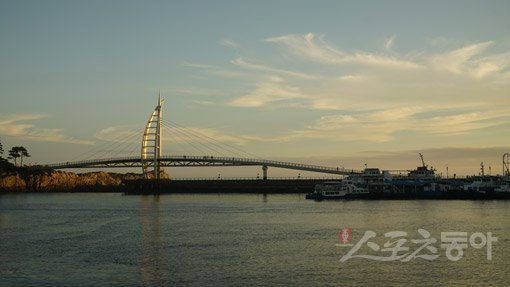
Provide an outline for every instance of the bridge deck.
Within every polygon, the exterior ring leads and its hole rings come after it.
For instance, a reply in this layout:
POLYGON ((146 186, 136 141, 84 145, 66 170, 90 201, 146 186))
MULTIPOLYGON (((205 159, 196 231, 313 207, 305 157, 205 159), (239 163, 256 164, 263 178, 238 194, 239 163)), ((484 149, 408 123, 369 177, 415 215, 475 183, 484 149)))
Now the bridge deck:
MULTIPOLYGON (((184 167, 217 166, 263 166, 314 172, 330 174, 345 175, 360 173, 362 172, 357 170, 306 164, 260 159, 229 157, 201 156, 184 156, 162 156, 159 161, 161 166, 170 167, 184 167)), ((66 162, 53 164, 34 166, 30 169, 37 170, 60 169, 91 168, 110 168, 133 167, 142 167, 142 159, 139 157, 122 157, 118 158, 97 159, 84 161, 66 162)), ((149 166, 155 162, 148 162, 149 166)))

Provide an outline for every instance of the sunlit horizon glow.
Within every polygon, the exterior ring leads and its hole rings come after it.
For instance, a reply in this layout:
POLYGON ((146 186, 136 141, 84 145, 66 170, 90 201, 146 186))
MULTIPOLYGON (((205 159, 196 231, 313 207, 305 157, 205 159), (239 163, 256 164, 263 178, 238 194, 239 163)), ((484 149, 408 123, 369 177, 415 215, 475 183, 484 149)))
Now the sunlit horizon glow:
MULTIPOLYGON (((381 3, 358 1, 335 3, 296 3, 290 1, 235 4, 224 1, 183 3, 121 1, 31 2, 4 1, 0 5, 0 58, 3 64, 0 68, 0 139, 5 147, 24 144, 32 153, 29 163, 60 162, 78 158, 85 151, 125 136, 136 146, 136 127, 142 127, 155 105, 158 89, 165 98, 164 117, 183 126, 188 133, 199 133, 264 158, 360 169, 366 164, 384 169, 411 169, 420 164, 417 153, 422 152, 429 164, 445 175, 447 165, 451 174, 466 175, 478 174, 481 161, 496 174, 501 172, 501 155, 510 151, 510 33, 510 3, 506 1, 477 2, 471 1, 428 2, 388 1, 381 3)), ((255 169, 175 169, 169 171, 177 177, 227 175, 254 176, 255 169)), ((199 152, 185 149, 186 141, 175 128, 168 128, 164 153, 199 152)), ((275 171, 274 175, 295 176, 296 171, 275 171)))

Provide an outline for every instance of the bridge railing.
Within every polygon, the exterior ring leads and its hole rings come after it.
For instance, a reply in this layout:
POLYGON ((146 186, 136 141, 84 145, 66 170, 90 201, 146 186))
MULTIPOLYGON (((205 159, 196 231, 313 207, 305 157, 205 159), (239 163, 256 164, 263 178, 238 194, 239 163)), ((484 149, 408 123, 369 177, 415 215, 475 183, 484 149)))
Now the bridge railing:
MULTIPOLYGON (((185 155, 179 156, 171 155, 161 156, 160 161, 184 161, 207 162, 217 162, 230 163, 234 165, 256 165, 286 168, 293 168, 311 171, 338 173, 361 173, 361 171, 336 167, 330 167, 315 165, 270 160, 247 158, 230 157, 204 156, 189 156, 185 155)), ((70 162, 64 162, 39 166, 45 168, 49 168, 84 167, 119 163, 140 162, 142 158, 133 156, 131 157, 124 157, 86 160, 70 162)))
POLYGON ((71 166, 79 165, 94 164, 98 164, 110 162, 120 162, 135 161, 139 161, 140 157, 120 157, 115 158, 95 159, 79 161, 67 162, 63 162, 52 164, 43 165, 41 166, 48 167, 71 166))
MULTIPOLYGON (((172 180, 181 181, 191 180, 198 181, 211 181, 220 180, 224 181, 249 180, 261 180, 264 178, 260 177, 198 177, 200 178, 192 177, 194 178, 188 177, 181 177, 177 178, 172 178, 172 180)), ((310 180, 341 180, 341 178, 339 177, 328 176, 320 177, 302 177, 304 176, 299 177, 293 176, 295 177, 269 177, 266 179, 273 180, 305 180, 303 181, 310 180)))
MULTIPOLYGON (((250 162, 261 165, 283 166, 288 167, 290 166, 311 169, 322 170, 326 170, 331 171, 360 173, 361 171, 336 167, 336 168, 332 167, 328 167, 316 165, 304 164, 295 163, 289 162, 277 161, 261 159, 237 158, 233 157, 234 158, 218 157, 215 159, 222 161, 227 161, 231 160, 237 162, 250 162)), ((210 158, 213 159, 213 157, 210 158)))
POLYGON ((252 163, 255 165, 273 165, 301 167, 303 168, 334 171, 351 172, 362 172, 356 170, 350 169, 320 166, 318 165, 302 164, 289 162, 268 160, 262 159, 245 158, 227 157, 201 156, 164 156, 160 159, 173 159, 180 158, 190 160, 205 160, 209 161, 230 162, 239 162, 237 163, 246 162, 252 163))

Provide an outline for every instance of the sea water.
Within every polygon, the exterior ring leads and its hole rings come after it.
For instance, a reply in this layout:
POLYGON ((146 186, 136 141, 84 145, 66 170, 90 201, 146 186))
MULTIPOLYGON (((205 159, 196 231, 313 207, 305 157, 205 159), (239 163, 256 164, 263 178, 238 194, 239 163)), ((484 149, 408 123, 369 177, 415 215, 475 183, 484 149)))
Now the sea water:
POLYGON ((129 196, 111 193, 21 193, 0 195, 0 286, 279 286, 510 286, 510 201, 430 200, 388 201, 306 201, 303 194, 174 194, 155 196, 129 196), (456 233, 463 253, 459 256, 458 249, 449 250, 446 240, 456 233), (368 240, 362 239, 367 235, 376 234, 368 240), (358 245, 358 250, 347 256, 358 245))

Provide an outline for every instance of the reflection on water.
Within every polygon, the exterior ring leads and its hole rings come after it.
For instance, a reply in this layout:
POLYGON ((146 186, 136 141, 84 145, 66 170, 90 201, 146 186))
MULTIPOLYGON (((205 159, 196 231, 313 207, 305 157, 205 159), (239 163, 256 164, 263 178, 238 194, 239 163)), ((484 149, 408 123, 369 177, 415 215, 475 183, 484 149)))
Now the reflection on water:
POLYGON ((163 286, 162 271, 162 267, 163 241, 163 228, 161 223, 160 206, 160 198, 159 194, 154 196, 140 196, 140 208, 141 232, 140 243, 141 259, 140 270, 142 286, 163 286))
POLYGON ((89 286, 104 285, 127 286, 243 286, 266 285, 313 286, 357 286, 376 285, 407 286, 411 284, 422 286, 481 285, 510 286, 510 201, 309 201, 299 194, 280 195, 274 194, 183 194, 152 196, 124 196, 117 194, 82 194, 30 194, 0 195, 0 286, 89 286), (499 238, 492 250, 493 259, 488 262, 484 249, 467 248, 462 259, 456 262, 449 261, 443 254, 435 261, 416 259, 406 262, 382 262, 359 259, 352 259, 342 263, 340 259, 348 250, 337 246, 339 228, 352 227, 352 241, 357 242, 366 230, 372 230, 380 236, 389 231, 404 231, 411 235, 421 228, 430 232, 432 237, 439 238, 440 232, 452 231, 492 233, 499 238))

